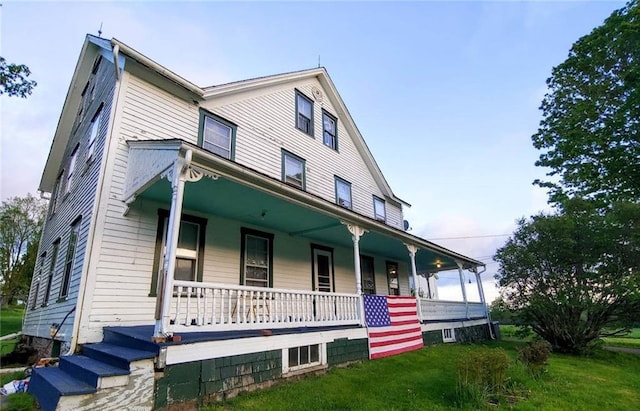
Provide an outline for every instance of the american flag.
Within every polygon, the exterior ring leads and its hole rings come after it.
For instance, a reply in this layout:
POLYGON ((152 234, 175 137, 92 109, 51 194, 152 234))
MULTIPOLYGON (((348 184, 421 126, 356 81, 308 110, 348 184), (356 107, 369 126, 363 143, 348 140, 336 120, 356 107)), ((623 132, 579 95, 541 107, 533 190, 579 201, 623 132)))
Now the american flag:
POLYGON ((365 320, 367 325, 369 346, 369 359, 375 359, 423 348, 423 342, 420 323, 418 319, 416 301, 414 297, 393 296, 363 295, 364 301, 365 320))

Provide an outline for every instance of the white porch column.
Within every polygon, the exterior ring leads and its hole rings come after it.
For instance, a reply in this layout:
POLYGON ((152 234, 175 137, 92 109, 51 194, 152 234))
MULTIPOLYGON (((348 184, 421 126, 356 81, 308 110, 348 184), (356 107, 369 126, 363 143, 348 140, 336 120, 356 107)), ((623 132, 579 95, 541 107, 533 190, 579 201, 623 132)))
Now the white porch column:
POLYGON ((170 311, 171 301, 173 294, 173 282, 175 270, 176 253, 182 212, 184 189, 186 179, 185 172, 191 161, 192 154, 191 150, 187 150, 184 158, 179 157, 174 164, 171 174, 172 194, 170 211, 167 224, 167 235, 164 253, 164 257, 162 275, 160 282, 161 286, 156 303, 156 321, 154 329, 154 337, 164 337, 172 335, 169 329, 170 311))
POLYGON ((485 315, 486 318, 489 319, 489 315, 488 308, 486 302, 486 300, 480 275, 482 273, 478 273, 478 271, 477 267, 473 267, 475 268, 473 269, 477 283, 478 290, 481 303, 483 304, 485 315))
POLYGON ((423 319, 419 294, 419 285, 416 266, 415 258, 416 252, 417 254, 418 248, 414 245, 405 243, 405 247, 406 246, 409 253, 411 265, 412 275, 413 280, 414 284, 415 296, 416 300, 418 317, 421 323, 423 319))
POLYGON ((356 280, 356 292, 359 297, 360 303, 360 322, 363 327, 365 324, 364 311, 364 307, 362 295, 362 281, 360 261, 360 256, 359 243, 360 237, 366 233, 366 230, 362 227, 346 223, 347 228, 352 235, 354 258, 354 265, 356 280))
POLYGON ((465 308, 466 318, 469 318, 468 299, 467 301, 466 289, 464 281, 463 270, 463 266, 461 262, 456 260, 456 264, 458 267, 460 283, 462 292, 463 300, 465 304, 465 308))

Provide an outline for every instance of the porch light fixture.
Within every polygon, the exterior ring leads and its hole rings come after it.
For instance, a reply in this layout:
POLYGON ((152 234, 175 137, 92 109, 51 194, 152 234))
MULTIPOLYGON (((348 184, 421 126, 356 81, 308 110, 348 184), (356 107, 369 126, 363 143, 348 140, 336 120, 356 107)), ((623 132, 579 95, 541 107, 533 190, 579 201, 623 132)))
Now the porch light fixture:
POLYGON ((437 268, 441 268, 442 264, 438 259, 436 262, 436 264, 435 262, 437 268))

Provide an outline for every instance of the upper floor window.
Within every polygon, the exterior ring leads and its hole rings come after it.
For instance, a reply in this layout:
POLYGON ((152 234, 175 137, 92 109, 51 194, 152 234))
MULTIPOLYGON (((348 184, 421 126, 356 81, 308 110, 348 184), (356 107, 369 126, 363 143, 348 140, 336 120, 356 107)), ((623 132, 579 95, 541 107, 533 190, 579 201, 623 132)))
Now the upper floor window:
POLYGON ((71 191, 71 187, 73 180, 75 172, 77 158, 79 145, 77 145, 72 152, 69 161, 69 165, 67 171, 67 175, 65 189, 65 193, 69 193, 71 191))
POLYGON ((307 97, 297 90, 296 91, 296 127, 309 135, 313 136, 313 104, 312 100, 307 97))
POLYGON ((386 216, 385 201, 379 197, 373 196, 374 210, 374 215, 375 219, 379 221, 386 222, 386 216))
POLYGON ((282 153, 282 179, 285 183, 304 190, 305 188, 305 160, 293 154, 283 150, 282 153))
POLYGON ((86 157, 88 162, 91 159, 94 152, 94 144, 96 137, 98 133, 101 120, 102 106, 101 106, 96 113, 93 118, 90 127, 90 131, 88 141, 87 152, 86 157))
POLYGON ((339 205, 352 210, 352 202, 351 183, 336 176, 335 179, 336 199, 336 203, 339 205))
POLYGON ((52 216, 56 212, 58 203, 62 190, 64 170, 62 170, 58 176, 56 181, 50 202, 50 211, 49 215, 52 216))
POLYGON ((233 160, 234 154, 234 147, 236 130, 237 126, 230 122, 210 113, 202 111, 201 114, 199 142, 202 148, 225 158, 233 160))
POLYGON ((323 110, 323 143, 327 146, 337 151, 337 119, 323 110))
POLYGON ((50 262, 49 269, 44 297, 42 305, 44 306, 48 304, 50 297, 51 290, 53 279, 55 273, 57 260, 58 256, 60 241, 60 237, 54 241, 53 245, 53 249, 50 262))
POLYGON ((241 284, 248 286, 261 287, 272 287, 273 283, 272 272, 273 246, 273 234, 266 233, 250 229, 242 228, 241 233, 242 237, 241 246, 241 267, 242 271, 241 284))
POLYGON ((68 245, 63 275, 61 283, 60 293, 59 296, 61 300, 68 296, 71 277, 75 260, 76 251, 79 234, 81 220, 81 216, 72 223, 71 228, 68 245))

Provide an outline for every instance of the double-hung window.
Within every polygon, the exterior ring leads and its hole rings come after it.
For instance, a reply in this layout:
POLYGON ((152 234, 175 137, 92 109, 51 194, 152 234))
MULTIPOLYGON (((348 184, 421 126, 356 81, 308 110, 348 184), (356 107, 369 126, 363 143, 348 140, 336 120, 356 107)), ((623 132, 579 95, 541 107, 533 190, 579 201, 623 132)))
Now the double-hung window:
POLYGON ((71 276, 72 275, 75 258, 81 219, 79 216, 72 224, 71 229, 65 262, 59 297, 60 299, 64 299, 68 296, 71 276))
POLYGON ((241 265, 242 271, 241 284, 248 286, 261 287, 272 287, 273 283, 272 273, 273 245, 273 234, 266 233, 245 228, 242 228, 241 233, 242 237, 241 250, 241 265))
POLYGON ((56 268, 57 259, 58 255, 60 242, 60 237, 54 241, 53 245, 53 249, 51 257, 47 279, 47 283, 42 305, 44 306, 47 305, 50 297, 51 288, 56 268))
POLYGON ((208 112, 201 111, 201 115, 200 136, 199 141, 201 146, 206 150, 228 159, 233 160, 234 156, 234 149, 235 137, 237 126, 234 124, 220 117, 208 112))
POLYGON ((312 100, 307 97, 296 89, 296 127, 307 134, 313 136, 313 104, 312 100))
POLYGON ((336 203, 341 206, 352 210, 352 202, 351 183, 336 176, 335 179, 336 203))
POLYGON ((176 249, 176 262, 174 279, 186 281, 196 281, 200 231, 200 225, 196 223, 185 221, 181 221, 180 225, 177 248, 176 249))
POLYGON ((61 193, 62 193, 62 188, 63 182, 64 170, 62 170, 58 176, 56 181, 50 202, 50 210, 49 215, 52 216, 56 212, 61 193))
POLYGON ((335 150, 338 148, 337 143, 337 121, 335 117, 329 114, 323 110, 323 143, 327 146, 335 150))
POLYGON ((93 118, 91 122, 89 136, 87 146, 87 151, 86 158, 88 162, 91 159, 95 149, 94 144, 96 137, 98 133, 101 120, 102 106, 101 106, 96 113, 93 118))
POLYGON ((287 184, 305 190, 305 160, 284 150, 282 152, 282 180, 287 184))
POLYGON ((69 193, 71 190, 71 185, 72 185, 75 172, 76 165, 79 146, 77 145, 72 152, 69 161, 69 165, 67 170, 67 174, 65 188, 65 193, 69 193))
POLYGON ((386 222, 386 218, 385 201, 377 196, 373 196, 374 211, 374 215, 375 219, 382 222, 386 222))

